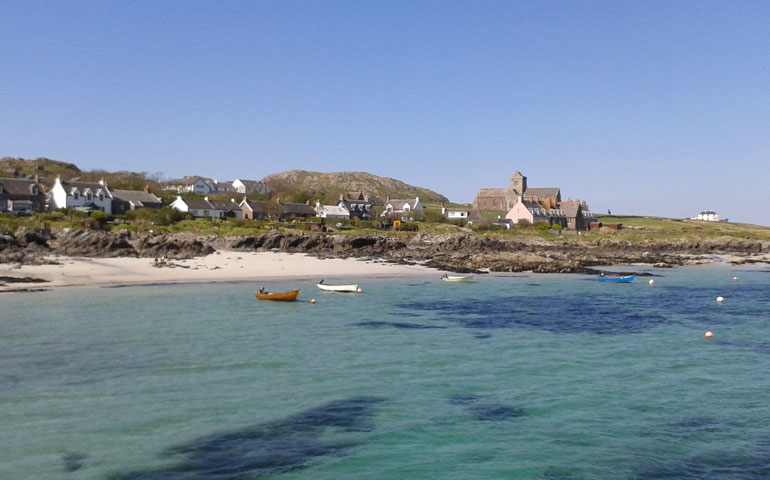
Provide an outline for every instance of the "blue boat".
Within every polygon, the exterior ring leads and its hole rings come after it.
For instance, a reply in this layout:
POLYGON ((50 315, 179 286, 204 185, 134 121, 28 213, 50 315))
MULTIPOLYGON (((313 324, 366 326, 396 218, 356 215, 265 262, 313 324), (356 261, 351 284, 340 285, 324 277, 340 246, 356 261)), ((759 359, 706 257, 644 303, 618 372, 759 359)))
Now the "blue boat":
POLYGON ((629 283, 634 281, 635 275, 624 276, 620 277, 614 276, 606 276, 602 275, 598 277, 598 281, 608 282, 625 283, 629 283))

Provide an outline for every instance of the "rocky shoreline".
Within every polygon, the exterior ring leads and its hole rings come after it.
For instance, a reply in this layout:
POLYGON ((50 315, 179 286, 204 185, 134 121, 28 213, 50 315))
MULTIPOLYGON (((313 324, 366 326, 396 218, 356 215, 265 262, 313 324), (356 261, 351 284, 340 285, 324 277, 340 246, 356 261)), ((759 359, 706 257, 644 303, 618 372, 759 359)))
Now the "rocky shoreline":
POLYGON ((0 233, 0 263, 27 265, 51 263, 50 257, 57 255, 88 257, 136 257, 182 259, 207 255, 219 250, 246 251, 274 251, 309 254, 321 258, 357 258, 403 264, 419 264, 443 270, 466 273, 531 271, 541 273, 590 273, 595 266, 643 264, 661 267, 729 260, 737 264, 751 262, 770 262, 770 242, 737 238, 728 236, 696 240, 648 241, 633 243, 620 239, 609 237, 590 242, 574 239, 547 240, 537 237, 517 237, 505 238, 483 237, 470 234, 448 234, 442 235, 416 234, 408 236, 360 235, 289 234, 274 232, 254 236, 220 237, 201 237, 186 233, 166 235, 158 234, 137 234, 127 230, 115 232, 63 229, 59 231, 19 229, 15 232, 0 233))

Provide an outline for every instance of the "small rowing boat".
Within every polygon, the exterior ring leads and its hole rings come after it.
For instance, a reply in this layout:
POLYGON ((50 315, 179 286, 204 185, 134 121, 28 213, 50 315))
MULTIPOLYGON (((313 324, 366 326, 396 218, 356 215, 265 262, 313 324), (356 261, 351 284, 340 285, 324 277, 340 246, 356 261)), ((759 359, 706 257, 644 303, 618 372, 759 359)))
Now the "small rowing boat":
POLYGON ((340 285, 328 285, 321 283, 315 285, 320 289, 324 291, 333 292, 350 292, 355 293, 358 289, 358 284, 340 285))
POLYGON ((624 276, 602 276, 597 277, 599 281, 608 282, 625 283, 629 283, 634 281, 635 277, 634 275, 624 276))
POLYGON ((441 278, 443 282, 460 283, 466 283, 472 281, 473 275, 452 275, 444 274, 441 278))
POLYGON ((255 292, 256 299, 265 300, 288 301, 293 301, 297 299, 299 293, 299 289, 294 290, 290 290, 285 292, 271 292, 259 291, 255 292))

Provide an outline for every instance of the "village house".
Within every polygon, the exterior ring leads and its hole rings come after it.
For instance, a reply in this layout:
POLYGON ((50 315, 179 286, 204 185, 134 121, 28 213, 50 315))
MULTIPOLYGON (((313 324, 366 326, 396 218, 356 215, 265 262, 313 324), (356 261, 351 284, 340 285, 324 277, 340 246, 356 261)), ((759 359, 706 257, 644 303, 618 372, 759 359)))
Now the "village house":
POLYGON ((590 224, 596 220, 596 215, 589 210, 585 201, 573 200, 575 201, 570 200, 560 203, 560 208, 564 214, 567 221, 566 228, 573 230, 581 231, 590 229, 590 224))
POLYGON ((413 200, 405 199, 391 199, 388 197, 385 202, 383 211, 381 216, 400 215, 405 218, 412 216, 419 216, 424 213, 424 209, 418 197, 413 200))
POLYGON ((348 192, 350 193, 340 195, 340 198, 337 203, 337 206, 343 206, 349 213, 349 218, 357 218, 367 220, 371 218, 371 211, 377 203, 376 199, 363 192, 348 192))
POLYGON ((104 181, 96 182, 62 181, 58 176, 50 192, 50 209, 73 208, 86 211, 91 211, 100 210, 107 214, 112 214, 112 204, 113 196, 104 181))
POLYGON ((344 204, 330 205, 321 205, 319 200, 318 202, 317 200, 315 210, 318 217, 324 219, 351 219, 351 213, 347 209, 344 204))
POLYGON ((268 188, 266 183, 262 181, 240 179, 236 179, 232 182, 232 186, 235 192, 243 194, 254 194, 263 195, 268 193, 268 188))
POLYGON ((149 208, 158 209, 162 207, 162 200, 153 194, 145 187, 144 191, 122 190, 116 189, 111 191, 113 196, 112 205, 112 214, 117 215, 121 215, 128 211, 144 208, 149 208))
POLYGON ((202 199, 198 198, 185 198, 177 195, 177 199, 172 202, 170 206, 182 212, 189 213, 196 218, 243 218, 242 209, 232 198, 230 202, 211 200, 207 196, 202 199))
POLYGON ((449 220, 463 220, 468 221, 470 214, 470 210, 466 209, 447 209, 442 201, 442 207, 441 212, 442 216, 443 216, 449 220))
POLYGON ((24 179, 0 178, 0 212, 21 215, 28 214, 32 212, 44 212, 46 208, 46 196, 43 185, 38 182, 37 176, 35 179, 24 179))
POLYGON ((567 227, 567 219, 563 211, 558 208, 547 208, 541 204, 536 202, 525 200, 520 196, 508 212, 505 218, 512 221, 515 225, 525 220, 528 224, 545 223, 551 225, 560 225, 562 228, 567 227))
POLYGON ((261 220, 268 217, 268 213, 267 208, 268 202, 262 201, 252 201, 245 197, 240 204, 243 219, 256 220, 261 220))
POLYGON ((710 221, 715 222, 719 221, 719 217, 716 211, 706 210, 699 213, 696 217, 692 218, 693 220, 710 221))
POLYGON ((482 188, 477 195, 474 201, 474 208, 481 210, 489 210, 508 211, 513 207, 520 197, 526 201, 535 202, 543 205, 544 208, 552 209, 556 209, 561 201, 560 189, 557 187, 535 188, 531 188, 527 186, 527 177, 516 171, 514 175, 510 177, 509 188, 482 188))
POLYGON ((207 195, 213 192, 213 188, 209 181, 199 177, 195 177, 188 180, 185 187, 182 191, 193 193, 201 195, 207 195))
POLYGON ((297 203, 281 202, 278 199, 278 202, 281 207, 281 219, 300 218, 308 218, 317 216, 316 210, 311 207, 308 200, 306 203, 297 203))

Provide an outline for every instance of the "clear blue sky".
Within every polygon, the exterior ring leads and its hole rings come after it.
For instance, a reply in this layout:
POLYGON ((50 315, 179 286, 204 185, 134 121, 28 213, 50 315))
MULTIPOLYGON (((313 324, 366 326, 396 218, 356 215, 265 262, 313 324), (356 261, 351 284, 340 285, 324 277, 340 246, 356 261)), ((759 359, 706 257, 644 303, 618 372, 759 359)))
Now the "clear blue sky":
POLYGON ((458 202, 471 202, 480 187, 507 187, 509 176, 519 169, 534 187, 560 186, 564 197, 586 199, 593 211, 683 217, 711 208, 732 220, 770 225, 770 3, 766 1, 569 1, 429 2, 407 1, 139 1, 45 2, 0 0, 0 113, 0 156, 45 157, 76 163, 80 168, 161 172, 171 178, 194 173, 220 179, 257 178, 283 170, 365 171, 433 189, 458 202))

